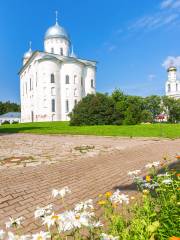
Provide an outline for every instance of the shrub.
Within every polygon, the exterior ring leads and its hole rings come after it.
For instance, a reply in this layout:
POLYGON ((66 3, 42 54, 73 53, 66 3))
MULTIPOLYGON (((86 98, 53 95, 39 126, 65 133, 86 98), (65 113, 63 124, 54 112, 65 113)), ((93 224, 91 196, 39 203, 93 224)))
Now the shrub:
POLYGON ((20 122, 16 121, 13 121, 12 124, 18 124, 20 122))
POLYGON ((90 94, 86 96, 88 97, 83 98, 75 107, 70 115, 71 120, 70 121, 70 125, 103 125, 112 124, 113 122, 113 116, 114 106, 113 102, 111 98, 104 94, 97 93, 96 95, 90 94))
POLYGON ((10 124, 10 122, 6 120, 7 121, 5 121, 0 124, 5 125, 6 124, 10 124))

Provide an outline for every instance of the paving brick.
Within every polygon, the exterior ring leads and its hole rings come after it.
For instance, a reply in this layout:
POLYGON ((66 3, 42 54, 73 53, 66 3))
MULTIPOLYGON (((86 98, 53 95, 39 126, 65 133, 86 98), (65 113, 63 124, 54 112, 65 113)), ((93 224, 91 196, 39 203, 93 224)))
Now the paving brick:
POLYGON ((131 183, 128 178, 127 171, 135 169, 142 169, 144 165, 148 162, 160 160, 163 155, 167 154, 172 157, 179 151, 180 141, 179 139, 173 141, 169 140, 137 139, 117 138, 89 137, 84 137, 46 136, 18 134, 14 134, 10 136, 4 135, 0 135, 1 146, 5 150, 0 152, 0 157, 11 157, 17 155, 33 156, 38 161, 50 161, 44 156, 51 155, 51 159, 59 159, 51 165, 45 164, 35 165, 26 167, 8 168, 6 170, 0 169, 0 180, 1 184, 0 195, 0 227, 3 226, 4 221, 8 219, 8 216, 25 216, 23 233, 33 232, 39 229, 40 223, 34 220, 34 211, 38 205, 42 207, 50 203, 55 203, 55 211, 63 211, 62 202, 51 197, 51 192, 53 188, 60 188, 68 185, 72 189, 72 194, 66 197, 66 202, 70 208, 77 202, 91 198, 96 199, 99 193, 104 193, 109 190, 113 190, 119 186, 125 186, 131 183), (78 154, 73 152, 74 146, 79 146, 82 144, 93 145, 100 150, 92 156, 78 154))

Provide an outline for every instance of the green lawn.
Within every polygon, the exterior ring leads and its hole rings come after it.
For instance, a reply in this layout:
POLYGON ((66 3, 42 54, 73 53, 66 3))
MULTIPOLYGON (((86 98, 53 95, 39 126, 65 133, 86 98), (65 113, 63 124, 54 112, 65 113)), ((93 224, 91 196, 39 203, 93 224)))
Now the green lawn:
POLYGON ((82 135, 86 135, 109 136, 122 136, 145 137, 154 137, 175 138, 180 138, 180 124, 148 124, 144 125, 122 126, 111 126, 113 125, 105 126, 106 125, 100 126, 69 126, 68 122, 42 122, 40 123, 28 123, 9 125, 0 125, 0 133, 25 133, 48 134, 61 134, 82 135))

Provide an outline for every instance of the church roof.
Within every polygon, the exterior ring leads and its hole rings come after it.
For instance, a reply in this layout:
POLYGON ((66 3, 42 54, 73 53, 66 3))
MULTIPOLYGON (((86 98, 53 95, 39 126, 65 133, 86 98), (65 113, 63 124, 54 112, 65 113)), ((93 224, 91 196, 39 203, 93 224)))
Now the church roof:
POLYGON ((19 112, 10 112, 0 115, 0 118, 20 118, 21 117, 21 113, 19 112))
POLYGON ((80 58, 76 58, 69 56, 62 56, 58 54, 49 53, 41 51, 36 51, 38 50, 34 51, 30 58, 28 60, 25 64, 26 65, 23 65, 19 72, 20 75, 22 71, 28 66, 30 62, 32 62, 35 57, 39 54, 43 55, 40 57, 42 58, 36 59, 40 61, 41 60, 50 59, 50 58, 52 59, 56 59, 63 62, 73 61, 81 63, 87 65, 96 66, 94 65, 98 62, 94 60, 88 60, 80 58))
POLYGON ((57 23, 49 28, 48 29, 45 34, 45 39, 58 38, 63 38, 69 41, 70 41, 70 38, 68 34, 65 29, 56 22, 57 23))

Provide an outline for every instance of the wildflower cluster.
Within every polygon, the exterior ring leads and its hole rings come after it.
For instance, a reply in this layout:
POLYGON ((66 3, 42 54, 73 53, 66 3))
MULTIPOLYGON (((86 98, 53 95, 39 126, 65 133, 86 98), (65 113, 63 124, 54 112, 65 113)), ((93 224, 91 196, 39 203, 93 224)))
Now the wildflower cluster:
POLYGON ((37 233, 24 235, 20 234, 22 226, 23 217, 16 218, 10 218, 5 224, 6 229, 0 230, 0 240, 61 240, 66 239, 83 240, 87 239, 92 240, 128 240, 137 239, 162 240, 168 239, 171 240, 179 239, 180 234, 178 221, 179 217, 179 186, 180 174, 175 170, 168 169, 166 165, 163 172, 159 173, 160 162, 148 163, 145 167, 149 172, 144 178, 140 176, 142 170, 135 170, 128 172, 128 176, 137 184, 138 188, 142 193, 140 197, 132 196, 131 197, 118 189, 114 192, 107 192, 104 194, 99 194, 97 202, 93 203, 92 199, 81 202, 77 204, 72 208, 67 205, 65 199, 66 195, 70 194, 71 190, 67 187, 52 190, 52 197, 58 199, 59 203, 64 206, 64 210, 58 214, 52 204, 42 207, 37 207, 34 213, 35 220, 40 222, 45 227, 46 231, 41 231, 37 233))

